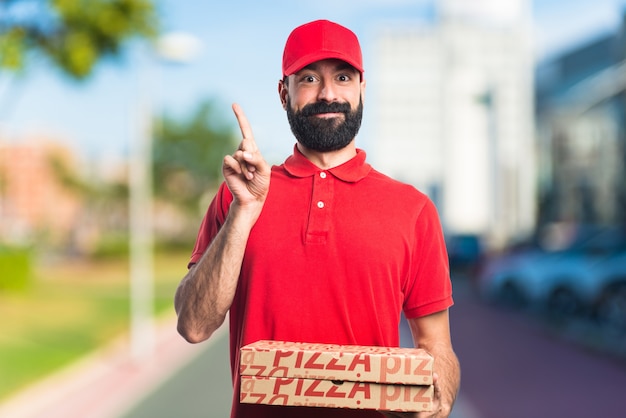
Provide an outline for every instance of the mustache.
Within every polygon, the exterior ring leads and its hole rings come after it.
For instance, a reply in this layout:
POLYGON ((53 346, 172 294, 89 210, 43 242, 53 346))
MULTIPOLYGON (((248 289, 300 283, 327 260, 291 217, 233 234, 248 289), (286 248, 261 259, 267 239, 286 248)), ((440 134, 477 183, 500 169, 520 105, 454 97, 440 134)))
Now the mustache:
POLYGON ((344 103, 334 102, 330 103, 322 102, 316 102, 307 105, 302 108, 300 112, 301 116, 311 116, 324 113, 342 113, 346 114, 352 111, 349 103, 344 103))

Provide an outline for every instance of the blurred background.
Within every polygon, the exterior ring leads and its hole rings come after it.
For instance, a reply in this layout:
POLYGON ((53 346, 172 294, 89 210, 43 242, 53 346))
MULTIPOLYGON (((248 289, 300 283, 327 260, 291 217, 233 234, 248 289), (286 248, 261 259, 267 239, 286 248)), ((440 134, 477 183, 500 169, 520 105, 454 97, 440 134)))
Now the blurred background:
POLYGON ((228 416, 230 387, 225 333, 202 346, 188 346, 174 334, 173 293, 185 270, 202 216, 221 178, 221 158, 237 147, 239 134, 230 103, 241 103, 252 125, 257 143, 270 163, 281 163, 295 144, 276 94, 284 43, 294 26, 324 17, 352 28, 362 41, 367 87, 363 125, 357 142, 377 169, 426 192, 439 208, 447 241, 456 300, 452 313, 453 339, 465 373, 455 417, 622 416, 626 369, 626 0, 382 0, 296 2, 132 0, 0 0, 0 416, 128 417, 228 416))

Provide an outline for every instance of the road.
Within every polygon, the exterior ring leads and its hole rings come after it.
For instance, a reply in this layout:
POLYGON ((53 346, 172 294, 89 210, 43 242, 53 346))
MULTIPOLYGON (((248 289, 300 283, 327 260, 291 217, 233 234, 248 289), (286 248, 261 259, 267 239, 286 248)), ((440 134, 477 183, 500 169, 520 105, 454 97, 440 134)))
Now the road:
POLYGON ((467 288, 465 282, 456 283, 459 289, 457 303, 451 314, 451 322, 454 345, 462 366, 462 392, 471 402, 482 418, 522 418, 565 417, 570 418, 605 417, 626 417, 626 362, 588 350, 557 337, 547 328, 538 324, 537 319, 521 313, 496 308, 477 302, 467 288))
MULTIPOLYGON (((610 418, 623 416, 626 405, 626 364, 587 351, 555 338, 521 314, 502 310, 479 303, 472 296, 465 282, 455 282, 455 305, 451 311, 451 322, 454 345, 462 365, 462 385, 457 406, 451 418, 530 418, 556 417, 579 418, 597 416, 610 418)), ((228 360, 227 339, 224 334, 190 363, 181 369, 127 413, 123 418, 144 418, 167 417, 187 418, 210 417, 228 417, 231 393, 228 360)), ((405 345, 409 334, 403 327, 402 332, 405 345)))
POLYGON ((229 418, 232 395, 227 335, 224 331, 217 338, 204 352, 196 357, 172 376, 125 415, 124 418, 229 418))

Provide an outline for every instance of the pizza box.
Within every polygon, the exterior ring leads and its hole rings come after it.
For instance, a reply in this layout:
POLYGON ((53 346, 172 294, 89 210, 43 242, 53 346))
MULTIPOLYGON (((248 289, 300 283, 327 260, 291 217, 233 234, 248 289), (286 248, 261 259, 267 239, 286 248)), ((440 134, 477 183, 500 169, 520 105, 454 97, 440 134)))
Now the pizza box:
POLYGON ((344 380, 399 384, 429 385, 433 383, 432 371, 433 357, 423 349, 369 346, 304 343, 262 340, 240 348, 240 374, 257 376, 310 378, 330 380, 344 380))
POLYGON ((240 367, 241 383, 240 400, 244 403, 253 403, 304 406, 318 406, 397 411, 427 411, 431 409, 433 395, 432 356, 422 349, 369 346, 324 344, 262 340, 242 347, 240 351, 240 367))
POLYGON ((433 392, 433 385, 417 385, 383 384, 378 383, 313 379, 249 376, 243 375, 241 379, 240 401, 244 403, 273 405, 367 409, 385 411, 408 412, 428 411, 432 410, 433 392))

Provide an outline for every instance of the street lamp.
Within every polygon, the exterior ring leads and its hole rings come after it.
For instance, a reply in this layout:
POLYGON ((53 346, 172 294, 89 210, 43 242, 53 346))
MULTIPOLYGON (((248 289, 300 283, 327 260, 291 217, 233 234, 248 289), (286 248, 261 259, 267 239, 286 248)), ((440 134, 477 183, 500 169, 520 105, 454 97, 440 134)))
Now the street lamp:
MULTIPOLYGON (((150 94, 153 89, 151 77, 142 71, 142 75, 145 76, 138 118, 140 122, 138 133, 131 141, 129 171, 130 254, 130 333, 131 355, 134 361, 141 362, 150 357, 154 351, 153 296, 153 195, 152 172, 152 144, 153 140, 152 123, 152 98, 150 94)), ((160 37, 155 44, 148 63, 149 71, 155 62, 165 62, 188 63, 196 57, 201 48, 201 42, 192 35, 181 32, 171 32, 160 37)))

